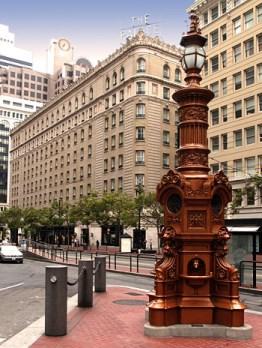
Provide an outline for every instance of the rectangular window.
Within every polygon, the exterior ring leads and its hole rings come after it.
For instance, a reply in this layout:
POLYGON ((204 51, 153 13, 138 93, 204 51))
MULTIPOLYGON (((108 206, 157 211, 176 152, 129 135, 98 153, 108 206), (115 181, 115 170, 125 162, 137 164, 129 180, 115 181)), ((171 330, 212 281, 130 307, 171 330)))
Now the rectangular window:
POLYGON ((242 159, 238 159, 233 161, 234 175, 235 177, 239 177, 243 176, 243 170, 242 163, 242 159))
POLYGON ((255 175, 255 157, 249 157, 251 158, 246 158, 246 171, 248 175, 255 175))
POLYGON ((254 41, 253 39, 254 38, 250 39, 244 42, 245 56, 246 57, 248 57, 254 54, 254 41))
POLYGON ((221 64, 224 69, 227 65, 227 52, 225 51, 221 53, 221 64))
POLYGON ((256 7, 257 22, 260 23, 262 22, 262 4, 261 4, 256 7))
POLYGON ((221 83, 222 95, 227 95, 227 78, 226 78, 222 80, 221 79, 221 83))
POLYGON ((233 27, 233 34, 236 35, 241 33, 241 17, 239 17, 237 18, 232 21, 233 27))
POLYGON ((262 82, 262 64, 258 64, 257 67, 257 78, 258 82, 262 82))
POLYGON ((210 36, 211 34, 211 47, 213 47, 217 46, 219 42, 218 37, 218 29, 214 30, 213 32, 211 32, 210 36))
POLYGON ((253 10, 249 10, 248 12, 244 13, 244 23, 245 29, 248 29, 252 27, 254 22, 253 14, 253 10))
POLYGON ((246 86, 248 86, 254 83, 254 67, 251 67, 247 69, 243 72, 245 72, 245 76, 246 86))
POLYGON ((228 148, 228 134, 226 133, 224 134, 222 134, 221 138, 222 136, 222 146, 223 150, 227 150, 228 148))
POLYGON ((241 89, 242 87, 242 79, 241 72, 238 73, 233 75, 234 87, 235 90, 241 89))
POLYGON ((203 15, 203 23, 204 25, 208 24, 208 12, 205 12, 203 15))
POLYGON ((115 157, 112 157, 111 160, 111 171, 114 171, 115 169, 115 157))
POLYGON ((170 89, 166 87, 163 87, 163 99, 169 100, 170 98, 170 89))
POLYGON ((163 131, 163 145, 165 145, 169 146, 170 144, 170 132, 168 131, 163 131))
POLYGON ((258 101, 259 111, 262 111, 262 94, 259 94, 258 97, 258 101))
POLYGON ((214 82, 216 83, 212 83, 210 86, 211 91, 214 93, 214 97, 218 97, 219 95, 219 86, 218 82, 214 82))
POLYGON ((261 50, 262 52, 262 35, 258 35, 257 38, 257 45, 259 53, 261 50))
POLYGON ((218 172, 219 170, 219 165, 217 162, 216 164, 212 164, 210 165, 212 173, 214 174, 218 172))
POLYGON ((234 108, 235 118, 239 118, 242 117, 242 102, 240 101, 238 101, 234 103, 234 108))
POLYGON ((250 98, 245 99, 245 103, 246 115, 253 114, 255 113, 255 106, 254 97, 250 97, 250 98))
POLYGON ((221 12, 222 14, 226 13, 227 9, 227 1, 225 0, 221 0, 220 4, 221 12))
POLYGON ((144 118, 145 116, 145 104, 140 103, 136 105, 136 117, 139 118, 144 118))
POLYGON ((112 137, 111 135, 111 148, 114 149, 116 145, 116 138, 114 134, 112 137))
POLYGON ((237 147, 242 146, 242 130, 236 130, 238 131, 234 131, 234 136, 235 146, 237 147))
POLYGON ((137 82, 136 85, 136 93, 139 94, 145 94, 145 82, 137 82))
POLYGON ((250 127, 245 129, 246 137, 246 143, 247 145, 252 144, 256 143, 255 142, 255 129, 254 127, 250 127))
POLYGON ((170 119, 170 110, 168 108, 164 108, 163 111, 163 121, 167 123, 169 123, 170 119))
POLYGON ((240 62, 241 58, 241 44, 239 44, 233 47, 233 59, 234 63, 236 63, 240 62))
POLYGON ((138 165, 144 165, 145 163, 145 151, 143 150, 137 150, 135 154, 136 156, 136 162, 134 162, 138 165))
POLYGON ((123 167, 123 155, 122 154, 118 156, 118 167, 121 168, 123 167))
POLYGON ((210 111, 211 115, 211 122, 212 126, 219 124, 219 110, 218 108, 210 111))
POLYGON ((223 106, 222 108, 221 106, 221 114, 222 120, 223 122, 227 122, 228 121, 227 106, 223 106))
POLYGON ((119 134, 119 146, 122 146, 123 145, 124 137, 124 133, 122 132, 120 133, 119 134))
POLYGON ((219 136, 214 136, 216 137, 211 137, 211 147, 212 151, 218 151, 219 149, 219 136))
POLYGON ((170 164, 170 158, 169 154, 164 153, 163 156, 163 167, 165 168, 169 168, 170 164))
POLYGON ((212 72, 214 72, 218 71, 219 67, 219 62, 218 55, 216 56, 211 58, 211 66, 212 72))
POLYGON ((229 174, 228 173, 228 163, 226 162, 221 162, 221 168, 225 175, 229 174))
POLYGON ((144 174, 136 174, 135 177, 135 184, 136 186, 140 185, 144 186, 144 174))
POLYGON ((140 141, 144 141, 145 139, 144 135, 145 129, 145 127, 136 127, 136 140, 140 141))
POLYGON ((224 41, 227 39, 227 28, 226 24, 222 26, 221 26, 220 30, 221 34, 221 40, 224 41))
POLYGON ((211 9, 211 19, 214 20, 218 18, 218 13, 219 13, 218 9, 218 5, 216 6, 215 7, 211 9))
POLYGON ((115 105, 116 103, 116 94, 113 94, 112 97, 112 105, 115 105))
POLYGON ((122 109, 119 113, 119 125, 123 124, 124 122, 124 112, 122 109))
POLYGON ((262 125, 258 125, 258 134, 259 142, 262 142, 262 125))
POLYGON ((255 205, 255 188, 253 187, 249 187, 249 189, 247 191, 247 206, 253 205, 251 206, 255 205))
POLYGON ((115 191, 115 179, 111 179, 110 182, 111 190, 112 192, 115 191))

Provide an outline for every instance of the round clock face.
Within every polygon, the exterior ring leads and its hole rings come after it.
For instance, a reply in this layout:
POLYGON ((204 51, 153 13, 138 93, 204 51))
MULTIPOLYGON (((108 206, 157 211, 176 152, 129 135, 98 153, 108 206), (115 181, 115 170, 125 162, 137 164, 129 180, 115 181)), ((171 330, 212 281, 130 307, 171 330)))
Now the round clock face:
POLYGON ((68 51, 70 48, 70 44, 68 40, 64 39, 60 39, 58 42, 59 48, 65 51, 68 51))
POLYGON ((178 213, 180 210, 182 206, 182 202, 181 197, 177 194, 172 194, 167 200, 167 207, 170 212, 174 213, 178 213))
POLYGON ((215 215, 219 215, 221 211, 222 207, 222 201, 220 196, 216 194, 215 194, 212 199, 211 204, 212 210, 215 215))

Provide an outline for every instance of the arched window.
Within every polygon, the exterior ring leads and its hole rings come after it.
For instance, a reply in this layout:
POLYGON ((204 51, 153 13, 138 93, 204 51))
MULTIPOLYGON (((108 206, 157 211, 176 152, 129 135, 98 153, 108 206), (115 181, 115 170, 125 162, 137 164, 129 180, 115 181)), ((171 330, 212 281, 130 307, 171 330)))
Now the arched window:
POLYGON ((110 80, 108 76, 106 79, 106 85, 105 86, 106 90, 110 88, 110 80))
POLYGON ((117 74, 115 71, 113 74, 113 82, 112 80, 113 86, 117 84, 117 74))
POLYGON ((181 82, 181 71, 178 67, 175 71, 175 81, 180 82, 181 82))
POLYGON ((75 108, 77 111, 78 107, 78 98, 75 98, 75 108))
POLYGON ((82 105, 86 104, 85 103, 85 93, 83 91, 82 96, 82 105))
POLYGON ((59 117, 60 115, 59 114, 59 110, 57 110, 56 117, 56 121, 59 121, 59 117))
POLYGON ((170 69, 168 65, 169 64, 165 64, 163 67, 163 77, 169 79, 170 77, 170 69))
POLYGON ((63 104, 62 111, 62 117, 65 117, 65 106, 63 104))
POLYGON ((93 98, 93 89, 91 86, 89 93, 89 99, 92 100, 93 98))
POLYGON ((137 72, 145 72, 146 69, 145 64, 145 59, 143 58, 139 58, 137 61, 137 72))
POLYGON ((120 81, 123 81, 125 78, 125 71, 123 67, 120 69, 120 81))

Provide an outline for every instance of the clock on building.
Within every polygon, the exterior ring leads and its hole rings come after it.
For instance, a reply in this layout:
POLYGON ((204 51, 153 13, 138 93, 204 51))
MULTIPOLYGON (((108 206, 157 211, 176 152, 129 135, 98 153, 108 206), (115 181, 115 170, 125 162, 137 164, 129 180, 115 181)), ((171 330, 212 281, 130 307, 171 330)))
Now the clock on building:
POLYGON ((60 39, 58 42, 58 45, 61 50, 68 51, 70 48, 70 42, 66 39, 62 38, 64 39, 60 39))

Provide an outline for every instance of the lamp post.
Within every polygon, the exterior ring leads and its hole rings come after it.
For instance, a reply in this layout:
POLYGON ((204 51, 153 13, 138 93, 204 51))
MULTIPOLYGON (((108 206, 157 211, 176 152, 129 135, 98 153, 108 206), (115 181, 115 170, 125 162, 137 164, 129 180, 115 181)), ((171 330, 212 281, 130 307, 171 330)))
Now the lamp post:
POLYGON ((200 87, 201 78, 200 73, 205 61, 205 55, 204 46, 207 39, 202 36, 199 27, 199 20, 196 14, 192 12, 190 16, 191 22, 189 32, 181 39, 181 44, 185 49, 182 61, 182 66, 186 73, 186 87, 174 93, 173 98, 179 105, 180 123, 179 121, 180 146, 177 151, 178 157, 178 165, 177 170, 170 170, 162 179, 157 188, 157 198, 164 209, 164 226, 160 234, 163 247, 163 258, 155 264, 155 293, 149 295, 149 323, 153 326, 169 326, 175 324, 218 324, 230 327, 234 326, 239 327, 244 325, 244 306, 239 300, 239 280, 237 270, 226 261, 227 248, 226 244, 229 238, 229 233, 224 223, 224 210, 232 195, 232 189, 227 178, 222 171, 214 175, 209 174, 208 159, 209 152, 207 139, 208 119, 208 109, 207 105, 214 96, 210 90, 200 87))
POLYGON ((141 213, 143 208, 143 204, 141 204, 141 198, 144 191, 143 186, 140 182, 136 187, 136 194, 138 194, 138 237, 139 235, 138 244, 138 249, 140 249, 144 246, 142 244, 141 227, 141 213))

